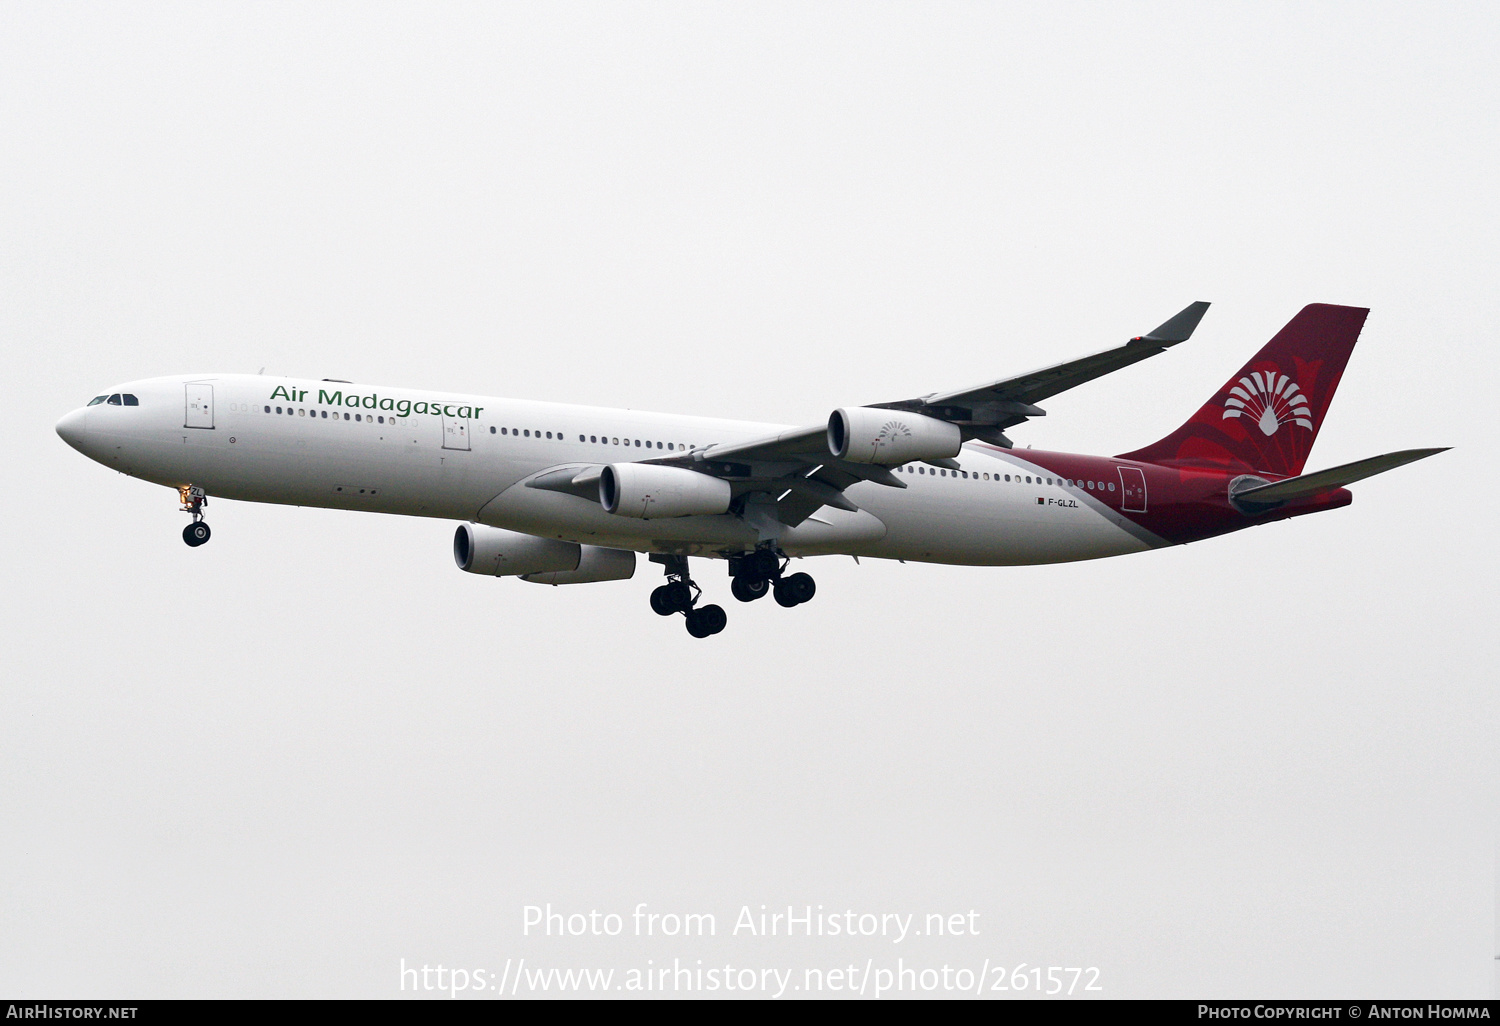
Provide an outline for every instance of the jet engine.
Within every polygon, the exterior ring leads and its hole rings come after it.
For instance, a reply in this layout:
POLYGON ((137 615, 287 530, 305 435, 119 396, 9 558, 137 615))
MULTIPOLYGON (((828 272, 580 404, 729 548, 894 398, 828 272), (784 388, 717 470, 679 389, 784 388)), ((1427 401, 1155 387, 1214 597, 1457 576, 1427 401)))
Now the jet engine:
POLYGON ((580 564, 582 547, 575 543, 523 534, 488 526, 465 523, 459 526, 454 538, 454 557, 459 568, 467 572, 493 576, 507 576, 576 571, 580 564))
POLYGON ((588 583, 631 579, 636 568, 636 552, 590 545, 581 545, 579 562, 576 570, 529 574, 522 577, 526 582, 553 585, 588 583))
POLYGON ((722 514, 728 510, 732 496, 731 487, 727 481, 690 470, 673 467, 635 463, 619 463, 603 466, 599 482, 600 503, 608 513, 642 519, 722 514))
POLYGON ((463 571, 490 576, 519 576, 528 582, 558 585, 628 579, 633 576, 636 560, 633 552, 539 537, 486 526, 466 523, 459 526, 454 537, 454 556, 457 564, 463 571))
POLYGON ((962 445, 962 435, 958 426, 937 419, 898 410, 857 407, 836 409, 829 417, 827 433, 829 450, 835 457, 857 463, 893 466, 916 460, 948 459, 958 455, 962 445))

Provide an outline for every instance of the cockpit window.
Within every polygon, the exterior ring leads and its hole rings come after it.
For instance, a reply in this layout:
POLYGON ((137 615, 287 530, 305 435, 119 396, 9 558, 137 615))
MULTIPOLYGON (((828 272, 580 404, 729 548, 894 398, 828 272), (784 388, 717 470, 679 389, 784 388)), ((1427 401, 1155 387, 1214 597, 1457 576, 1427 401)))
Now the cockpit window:
POLYGON ((111 405, 122 405, 122 395, 117 393, 109 396, 107 402, 111 405))
POLYGON ((95 397, 89 401, 88 406, 98 405, 105 402, 108 397, 104 395, 100 395, 95 397))
POLYGON ((124 394, 122 397, 124 406, 138 406, 139 404, 138 398, 132 394, 124 394))

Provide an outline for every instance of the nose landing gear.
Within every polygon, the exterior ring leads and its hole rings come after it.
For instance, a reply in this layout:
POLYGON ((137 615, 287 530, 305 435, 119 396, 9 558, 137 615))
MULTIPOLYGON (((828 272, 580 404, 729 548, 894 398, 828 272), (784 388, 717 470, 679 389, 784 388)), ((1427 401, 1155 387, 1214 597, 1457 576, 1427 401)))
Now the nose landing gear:
POLYGON ((179 494, 182 505, 182 511, 192 513, 193 520, 182 532, 183 541, 190 547, 197 547, 206 543, 211 538, 211 530, 204 520, 202 511, 208 501, 206 494, 202 488, 194 485, 184 485, 179 488, 179 494))
POLYGON ((697 606, 702 590, 690 579, 686 556, 651 556, 654 561, 665 564, 668 582, 652 591, 650 599, 651 608, 660 615, 667 616, 679 613, 684 613, 687 631, 695 638, 705 638, 721 632, 727 624, 727 615, 720 606, 713 604, 697 606))

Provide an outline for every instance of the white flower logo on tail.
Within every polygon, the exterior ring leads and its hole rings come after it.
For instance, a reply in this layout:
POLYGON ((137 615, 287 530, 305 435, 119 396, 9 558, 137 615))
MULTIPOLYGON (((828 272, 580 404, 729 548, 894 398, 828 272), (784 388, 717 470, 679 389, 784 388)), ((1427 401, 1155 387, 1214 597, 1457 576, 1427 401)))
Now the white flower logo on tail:
POLYGON ((1308 400, 1297 385, 1290 377, 1273 372, 1255 371, 1239 380, 1225 400, 1225 410, 1221 419, 1245 417, 1252 420, 1265 436, 1272 436, 1283 423, 1293 422, 1309 430, 1313 428, 1308 400))

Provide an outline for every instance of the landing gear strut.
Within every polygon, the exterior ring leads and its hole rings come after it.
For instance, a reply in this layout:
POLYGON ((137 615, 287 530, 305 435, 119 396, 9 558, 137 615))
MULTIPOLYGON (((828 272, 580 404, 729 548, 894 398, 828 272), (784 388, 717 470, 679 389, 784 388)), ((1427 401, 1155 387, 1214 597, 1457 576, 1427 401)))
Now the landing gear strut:
POLYGON ((781 606, 789 608, 808 601, 815 595, 816 587, 813 577, 805 573, 783 574, 788 562, 772 548, 762 548, 730 559, 730 572, 733 576, 731 591, 735 598, 743 602, 755 601, 770 592, 781 606))
POLYGON ((211 538, 211 530, 204 520, 202 511, 208 501, 206 494, 202 488, 194 485, 184 485, 179 488, 179 494, 182 505, 182 511, 192 513, 193 520, 182 532, 183 541, 191 547, 197 547, 206 543, 211 538))
POLYGON ((653 591, 650 598, 651 609, 660 615, 667 616, 679 613, 684 614, 688 632, 694 637, 703 638, 719 633, 727 625, 727 615, 720 606, 713 604, 698 606, 702 591, 690 578, 686 556, 651 556, 653 561, 664 563, 668 582, 653 591))

